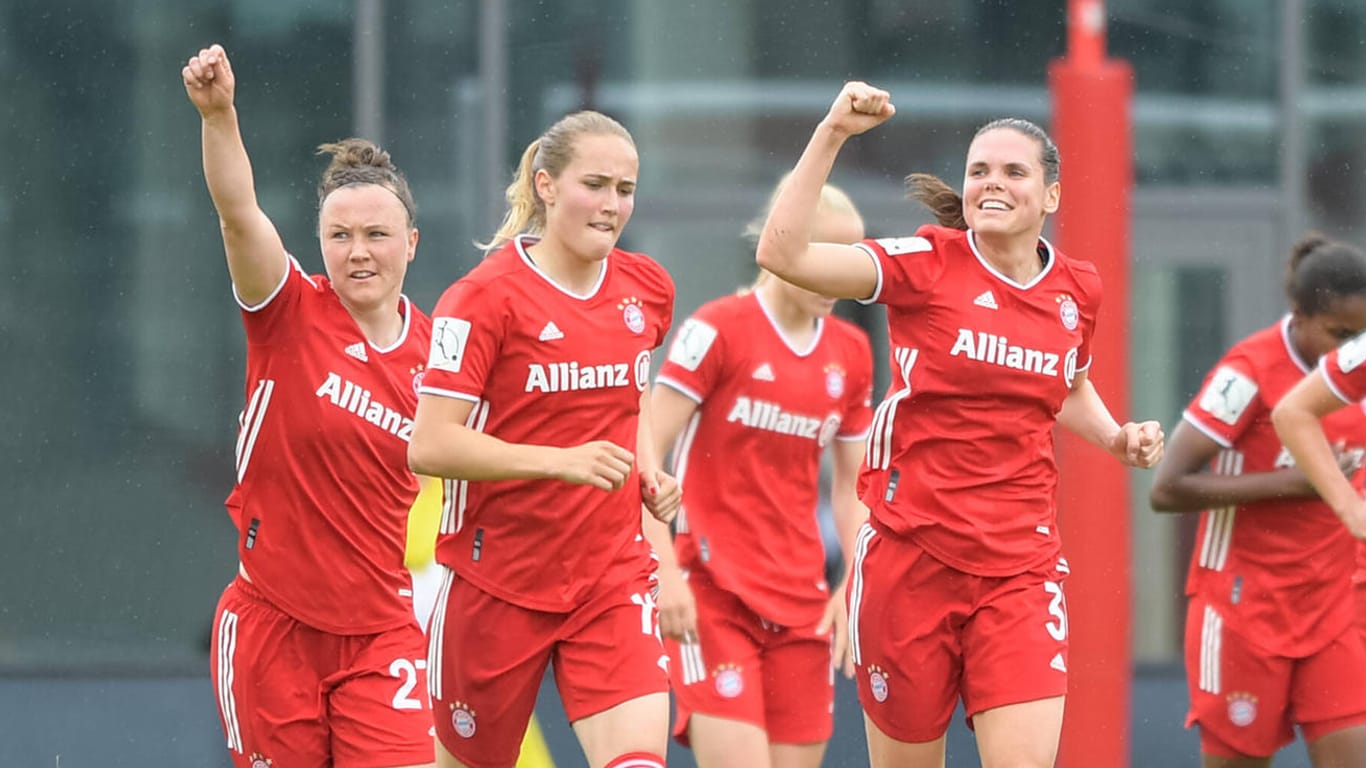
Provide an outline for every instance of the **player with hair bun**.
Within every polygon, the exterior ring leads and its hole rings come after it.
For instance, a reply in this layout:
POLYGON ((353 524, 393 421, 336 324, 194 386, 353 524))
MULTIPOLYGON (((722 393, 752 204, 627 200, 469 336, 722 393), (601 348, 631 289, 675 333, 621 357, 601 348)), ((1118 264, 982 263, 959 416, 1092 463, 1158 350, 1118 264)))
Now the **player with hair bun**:
POLYGON ((433 764, 425 667, 425 638, 414 616, 411 579, 403 561, 408 512, 419 492, 419 482, 406 465, 407 446, 430 338, 431 321, 400 292, 418 242, 414 203, 407 181, 383 149, 360 138, 320 146, 331 158, 318 186, 318 233, 326 275, 308 275, 286 250, 274 225, 259 206, 234 104, 236 79, 222 46, 212 45, 190 58, 181 71, 187 95, 201 115, 204 177, 220 219, 228 269, 247 337, 246 383, 236 451, 237 482, 226 504, 238 531, 239 574, 222 595, 216 613, 210 661, 227 743, 234 766, 330 765, 374 768, 433 764))
MULTIPOLYGON (((1276 322, 1237 343, 1216 363, 1183 413, 1149 494, 1155 511, 1201 513, 1186 586, 1189 599, 1185 637, 1186 672, 1191 704, 1186 725, 1199 725, 1204 768, 1252 768, 1270 765, 1274 753, 1293 740, 1298 725, 1315 766, 1354 766, 1366 752, 1366 650, 1353 627, 1350 580, 1355 543, 1349 530, 1317 493, 1305 472, 1286 451, 1273 423, 1273 406, 1308 375, 1332 348, 1366 328, 1366 254, 1348 245, 1310 234, 1295 245, 1287 262, 1285 288, 1291 310, 1276 322)), ((1366 413, 1353 407, 1325 417, 1322 428, 1337 447, 1333 470, 1345 484, 1351 476, 1359 499, 1361 458, 1366 447, 1366 413)))

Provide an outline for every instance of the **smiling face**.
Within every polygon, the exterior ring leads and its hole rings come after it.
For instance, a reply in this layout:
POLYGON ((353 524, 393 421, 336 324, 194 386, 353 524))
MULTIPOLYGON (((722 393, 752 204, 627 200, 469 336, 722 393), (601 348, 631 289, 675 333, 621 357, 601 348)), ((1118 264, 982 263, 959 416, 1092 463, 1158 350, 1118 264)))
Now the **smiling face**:
POLYGON ((408 263, 414 258, 419 232, 409 225, 406 209, 394 193, 382 186, 373 184, 358 184, 339 188, 328 194, 319 211, 319 235, 326 272, 341 300, 353 312, 383 308, 388 302, 397 305, 408 263))
POLYGON ((545 205, 545 221, 544 241, 584 261, 598 261, 606 257, 615 246, 633 211, 638 170, 638 156, 632 143, 618 135, 603 133, 579 135, 574 141, 572 158, 556 178, 545 170, 536 171, 535 189, 545 205))
POLYGON ((1060 198, 1060 187, 1057 181, 1048 184, 1042 160, 1042 147, 1038 140, 1011 128, 994 128, 978 135, 969 147, 964 180, 964 215, 969 227, 979 234, 1038 237, 1041 233, 1045 216, 1057 210, 1060 198))

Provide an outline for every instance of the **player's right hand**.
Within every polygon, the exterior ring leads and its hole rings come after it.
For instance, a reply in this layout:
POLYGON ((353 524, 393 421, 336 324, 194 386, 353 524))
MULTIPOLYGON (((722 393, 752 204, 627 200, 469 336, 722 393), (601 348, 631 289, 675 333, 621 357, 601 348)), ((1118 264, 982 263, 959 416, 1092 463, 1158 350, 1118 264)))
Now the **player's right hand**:
POLYGON ((214 44, 190 58, 181 71, 187 95, 204 118, 232 107, 235 93, 235 79, 225 51, 221 45, 214 44))
POLYGON ((659 593, 656 600, 659 617, 659 626, 661 634, 681 642, 697 642, 697 616, 695 599, 688 584, 677 567, 669 568, 660 567, 657 571, 659 583, 659 593))
POLYGON ((896 111, 888 92, 859 81, 851 81, 846 83, 832 105, 824 120, 825 124, 837 133, 846 136, 858 135, 888 120, 896 111))
POLYGON ((582 485, 588 485, 607 491, 614 491, 621 488, 631 473, 634 460, 633 453, 609 441, 593 441, 581 445, 562 449, 558 478, 567 482, 582 485))

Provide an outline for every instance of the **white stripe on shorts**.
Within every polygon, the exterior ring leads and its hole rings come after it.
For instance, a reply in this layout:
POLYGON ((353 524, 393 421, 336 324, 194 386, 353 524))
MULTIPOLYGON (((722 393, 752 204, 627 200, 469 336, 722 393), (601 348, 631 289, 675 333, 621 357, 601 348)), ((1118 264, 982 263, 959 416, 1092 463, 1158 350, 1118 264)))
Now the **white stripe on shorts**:
POLYGON ((707 676, 700 643, 695 640, 688 640, 679 643, 684 685, 690 685, 705 681, 707 676))
POLYGON ((1216 695, 1221 693, 1220 659, 1222 643, 1222 617, 1210 606, 1205 606, 1201 637, 1200 664, 1200 689, 1216 695))
POLYGON ((863 573, 863 562, 869 546, 876 533, 866 521, 859 530, 856 538, 848 604, 848 640, 855 665, 862 665, 861 655, 859 625, 864 584, 863 573))
POLYGON ((439 565, 442 571, 442 580, 429 621, 428 654, 428 693, 433 702, 442 698, 442 671, 444 635, 447 613, 447 606, 453 578, 453 570, 443 565, 439 565))
POLYGON ((217 643, 218 649, 218 662, 217 691, 219 703, 228 749, 241 754, 243 750, 239 719, 236 711, 235 698, 232 688, 234 680, 234 661, 237 633, 238 618, 237 614, 225 610, 219 618, 217 643))

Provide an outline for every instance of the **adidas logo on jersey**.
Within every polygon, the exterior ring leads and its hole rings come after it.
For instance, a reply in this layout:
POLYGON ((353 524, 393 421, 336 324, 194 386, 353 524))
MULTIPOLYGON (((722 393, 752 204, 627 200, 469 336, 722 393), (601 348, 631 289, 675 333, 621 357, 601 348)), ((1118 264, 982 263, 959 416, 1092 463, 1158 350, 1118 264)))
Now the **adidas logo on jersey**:
POLYGON ((1061 653, 1057 653, 1050 662, 1049 666, 1054 669, 1066 673, 1067 671, 1066 665, 1062 657, 1061 653))
POLYGON ((754 371, 752 375, 752 379, 763 381, 775 381, 775 377, 771 367, 766 361, 754 371))
POLYGON ((549 321, 541 331, 537 339, 542 342, 557 340, 564 338, 564 334, 556 325, 553 321, 549 321))
POLYGON ((363 362, 368 361, 365 342, 357 342, 345 347, 345 353, 363 362))
POLYGON ((990 290, 986 290, 974 299, 974 305, 994 310, 999 309, 993 294, 990 290))

